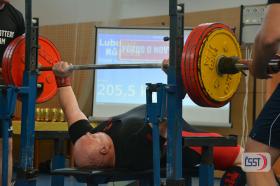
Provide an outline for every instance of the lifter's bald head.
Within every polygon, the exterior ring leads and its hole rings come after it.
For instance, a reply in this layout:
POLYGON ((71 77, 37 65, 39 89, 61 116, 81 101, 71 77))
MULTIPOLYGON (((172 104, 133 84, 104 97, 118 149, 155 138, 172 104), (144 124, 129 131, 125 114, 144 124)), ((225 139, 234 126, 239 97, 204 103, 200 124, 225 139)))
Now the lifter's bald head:
POLYGON ((84 135, 76 141, 76 142, 73 149, 73 155, 75 163, 77 167, 82 167, 101 168, 105 168, 114 167, 115 163, 115 154, 114 145, 111 138, 106 134, 102 132, 97 132, 99 133, 93 133, 95 134, 88 133, 84 135))

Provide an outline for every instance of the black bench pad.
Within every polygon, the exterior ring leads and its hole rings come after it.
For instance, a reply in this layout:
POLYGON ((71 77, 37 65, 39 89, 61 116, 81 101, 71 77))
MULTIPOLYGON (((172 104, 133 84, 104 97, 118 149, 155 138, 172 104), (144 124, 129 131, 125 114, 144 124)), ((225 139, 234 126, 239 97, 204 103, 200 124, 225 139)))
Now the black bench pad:
MULTIPOLYGON (((63 168, 61 169, 56 169, 51 171, 52 176, 53 175, 72 176, 76 178, 78 182, 95 184, 98 183, 100 184, 115 181, 136 180, 142 179, 151 180, 153 179, 153 169, 146 170, 140 171, 133 171, 126 169, 105 169, 91 170, 87 169, 67 168, 63 168)), ((194 168, 194 170, 190 171, 183 171, 183 174, 187 177, 194 177, 198 176, 198 168, 194 168)), ((166 177, 166 169, 161 169, 161 177, 166 177)))

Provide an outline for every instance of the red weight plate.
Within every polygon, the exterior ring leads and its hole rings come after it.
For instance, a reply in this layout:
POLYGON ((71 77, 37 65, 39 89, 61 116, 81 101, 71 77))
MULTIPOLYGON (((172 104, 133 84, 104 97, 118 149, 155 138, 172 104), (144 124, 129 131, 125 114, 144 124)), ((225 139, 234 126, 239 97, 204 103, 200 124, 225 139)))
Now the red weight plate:
POLYGON ((5 53, 7 56, 10 51, 7 47, 3 56, 2 63, 2 76, 4 81, 6 85, 11 84, 9 80, 8 66, 7 59, 5 56, 5 53))
MULTIPOLYGON (((17 49, 17 48, 22 41, 24 44, 24 35, 22 35, 13 40, 12 43, 9 44, 10 48, 10 51, 7 57, 7 61, 6 62, 8 67, 7 69, 9 76, 9 83, 14 85, 17 86, 21 86, 23 82, 15 84, 17 83, 14 82, 14 76, 20 76, 22 80, 23 78, 24 64, 22 65, 17 64, 12 61, 12 57, 14 53, 15 49, 17 49), (22 67, 22 69, 18 70, 17 73, 13 73, 12 71, 12 67, 15 66, 22 67), (23 73, 18 73, 21 72, 23 73)), ((23 55, 24 57, 24 53, 25 49, 22 50, 24 51, 19 51, 19 54, 17 55, 23 55)), ((23 59, 24 61, 24 58, 23 59)))
POLYGON ((211 34, 211 30, 208 29, 211 24, 203 24, 205 25, 200 25, 200 28, 198 32, 197 31, 195 36, 199 39, 193 43, 195 47, 194 48, 191 55, 194 55, 193 59, 192 57, 189 64, 192 71, 189 75, 193 77, 193 81, 188 81, 189 87, 192 87, 190 91, 193 91, 196 98, 196 102, 201 106, 216 107, 218 107, 217 103, 212 101, 212 100, 208 95, 204 93, 202 84, 201 83, 199 74, 200 70, 200 64, 197 62, 200 61, 200 54, 199 56, 200 49, 203 44, 205 39, 210 32, 211 34))
POLYGON ((196 53, 195 52, 200 46, 200 40, 204 38, 200 37, 202 36, 204 30, 204 26, 202 26, 194 29, 189 36, 184 47, 183 54, 183 56, 181 66, 182 71, 183 70, 182 75, 185 87, 191 99, 197 104, 203 106, 205 106, 204 100, 203 93, 199 88, 199 83, 197 75, 197 64, 191 61, 196 61, 198 56, 194 54, 196 53))
POLYGON ((194 45, 192 52, 193 57, 190 58, 189 69, 192 71, 189 71, 190 77, 192 77, 188 83, 189 83, 189 87, 193 87, 192 90, 195 91, 193 94, 199 102, 199 104, 205 106, 209 104, 210 106, 210 104, 207 98, 205 98, 205 97, 202 91, 201 91, 199 79, 197 71, 198 71, 198 66, 196 62, 197 61, 199 60, 199 56, 197 55, 197 51, 201 46, 203 38, 204 37, 201 37, 203 34, 204 29, 203 31, 204 26, 200 28, 200 30, 194 36, 194 38, 197 38, 197 40, 192 40, 198 45, 194 45))
MULTIPOLYGON (((3 53, 2 65, 3 77, 5 84, 12 84, 11 80, 11 76, 10 76, 11 74, 9 70, 9 63, 11 54, 13 50, 14 46, 13 44, 9 44, 5 50, 4 55, 3 53)), ((15 40, 21 37, 21 36, 15 39, 15 40)))
POLYGON ((208 27, 204 30, 203 35, 203 41, 202 43, 199 47, 195 54, 196 55, 198 56, 197 61, 193 61, 194 64, 195 62, 196 68, 196 73, 199 74, 195 77, 198 77, 199 83, 195 84, 200 87, 198 89, 203 91, 203 95, 202 93, 204 99, 203 100, 205 104, 205 106, 216 107, 220 107, 226 104, 226 102, 218 102, 210 97, 205 89, 201 79, 201 69, 200 71, 201 65, 201 61, 199 57, 200 56, 201 48, 204 44, 206 41, 207 43, 208 35, 211 33, 215 30, 220 29, 225 29, 229 30, 229 29, 226 25, 220 24, 214 23, 216 24, 207 24, 208 27))
POLYGON ((183 83, 185 87, 186 91, 191 99, 197 104, 201 106, 214 107, 220 107, 224 105, 224 102, 221 103, 211 99, 205 92, 203 85, 199 78, 200 66, 198 63, 199 59, 199 55, 201 47, 207 38, 210 33, 217 29, 230 29, 223 24, 217 23, 205 23, 207 24, 202 24, 194 28, 190 34, 184 46, 181 63, 181 71, 183 83))
MULTIPOLYGON (((61 60, 60 54, 56 48, 53 43, 46 39, 41 37, 39 41, 40 48, 39 49, 38 61, 41 66, 44 67, 52 66, 56 63, 61 60)), ((43 71, 38 77, 37 82, 43 85, 43 90, 39 98, 40 98, 39 102, 44 102, 48 100, 53 97, 56 93, 57 91, 57 87, 54 73, 51 71, 43 71)))
POLYGON ((186 91, 192 100, 196 103, 200 105, 201 105, 199 97, 197 91, 196 86, 190 87, 190 85, 195 84, 196 75, 197 74, 193 73, 193 67, 191 63, 185 63, 185 61, 186 59, 190 61, 196 56, 193 55, 193 52, 188 52, 187 54, 186 50, 191 51, 195 50, 195 46, 190 45, 193 41, 194 43, 198 42, 199 37, 196 37, 196 32, 191 32, 191 33, 188 38, 184 47, 183 52, 181 65, 183 81, 186 89, 186 91), (194 83, 189 83, 189 82, 193 82, 194 83))
POLYGON ((10 48, 12 47, 8 48, 4 51, 7 52, 7 56, 9 57, 3 58, 2 64, 3 66, 3 70, 5 73, 4 79, 6 84, 12 84, 9 71, 9 58, 11 51, 12 53, 12 48, 10 48))
MULTIPOLYGON (((204 84, 201 78, 202 76, 202 71, 200 70, 201 68, 202 63, 200 59, 198 58, 199 60, 195 62, 197 64, 198 68, 197 72, 200 84, 199 83, 201 90, 202 90, 204 94, 207 98, 206 102, 208 102, 212 105, 209 105, 211 107, 219 107, 224 106, 227 102, 228 101, 219 102, 215 100, 212 99, 209 95, 205 88, 204 84)), ((205 35, 203 43, 199 46, 202 47, 208 40, 208 38, 209 34, 218 29, 226 30, 234 34, 230 28, 226 25, 218 23, 213 23, 215 24, 206 24, 209 26, 205 32, 203 32, 208 34, 206 35, 205 35)), ((199 48, 200 50, 196 53, 199 57, 201 54, 201 48, 199 48)), ((208 105, 207 103, 207 107, 208 105)))
POLYGON ((213 107, 217 107, 217 104, 211 100, 208 95, 204 93, 202 84, 201 83, 199 75, 200 69, 200 64, 198 63, 200 60, 200 50, 203 44, 205 39, 211 31, 208 30, 209 24, 201 26, 200 32, 195 35, 198 37, 198 42, 195 42, 195 51, 194 49, 193 54, 195 56, 190 62, 191 67, 192 65, 192 71, 195 81, 189 82, 193 85, 189 85, 195 87, 197 98, 199 100, 199 104, 202 106, 213 107))
MULTIPOLYGON (((5 70, 9 75, 8 82, 16 86, 22 86, 23 78, 23 74, 25 67, 25 40, 24 36, 20 36, 14 40, 9 44, 9 49, 5 56, 5 70)), ((40 36, 39 39, 38 62, 38 65, 43 67, 52 66, 61 59, 60 54, 56 48, 53 43, 52 43, 47 39, 40 36)), ((37 91, 38 94, 36 102, 41 103, 46 101, 50 99, 56 94, 57 90, 57 86, 55 81, 55 77, 52 71, 44 71, 39 74, 37 78, 37 83, 42 85, 42 88, 37 91)))

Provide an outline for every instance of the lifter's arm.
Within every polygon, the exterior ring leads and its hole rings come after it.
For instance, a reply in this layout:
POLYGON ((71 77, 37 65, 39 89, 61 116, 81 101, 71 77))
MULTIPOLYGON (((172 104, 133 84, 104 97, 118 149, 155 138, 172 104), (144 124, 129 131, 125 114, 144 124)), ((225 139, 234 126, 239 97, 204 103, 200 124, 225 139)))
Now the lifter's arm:
POLYGON ((67 62, 59 62, 53 66, 53 70, 56 76, 56 80, 58 85, 58 98, 69 126, 76 122, 77 121, 83 119, 88 119, 80 109, 76 98, 70 83, 70 77, 72 74, 71 72, 67 71, 66 70, 69 65, 67 62))
POLYGON ((65 86, 67 87, 62 87, 58 89, 58 95, 59 101, 64 113, 69 126, 79 120, 84 119, 88 119, 80 109, 77 101, 75 95, 71 86, 65 86))

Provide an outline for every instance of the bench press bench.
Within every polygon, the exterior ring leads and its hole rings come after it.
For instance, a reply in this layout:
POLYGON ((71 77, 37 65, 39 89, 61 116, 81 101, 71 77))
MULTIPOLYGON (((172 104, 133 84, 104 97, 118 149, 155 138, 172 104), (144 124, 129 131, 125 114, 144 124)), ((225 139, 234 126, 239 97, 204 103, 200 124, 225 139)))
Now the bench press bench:
MULTIPOLYGON (((72 176, 76 178, 78 182, 83 183, 87 183, 88 186, 96 186, 99 184, 104 184, 109 182, 120 181, 138 180, 139 181, 139 185, 143 186, 148 185, 152 186, 153 184, 153 169, 146 170, 140 171, 133 171, 126 169, 108 169, 90 170, 84 169, 68 168, 65 168, 61 169, 57 169, 50 172, 54 175, 72 176)), ((186 181, 186 182, 190 182, 191 177, 197 177, 198 175, 198 168, 196 168, 191 171, 185 172, 184 173, 186 181)), ((166 169, 161 169, 161 177, 165 177, 166 169)))
MULTIPOLYGON (((160 178, 164 178, 168 177, 167 171, 160 169, 160 164, 158 156, 160 156, 159 141, 159 133, 158 128, 159 122, 164 118, 164 111, 166 108, 166 89, 165 85, 160 83, 156 84, 152 84, 148 83, 146 91, 147 98, 147 108, 146 123, 153 123, 153 158, 154 162, 153 169, 141 171, 121 170, 116 169, 106 170, 86 170, 70 168, 63 168, 52 170, 51 173, 56 177, 59 175, 75 177, 79 182, 87 183, 88 185, 92 186, 109 182, 114 181, 139 180, 141 185, 159 186, 160 182, 160 178), (152 93, 157 93, 157 103, 152 103, 152 93)), ((214 175, 213 152, 213 146, 237 146, 237 136, 217 137, 204 137, 200 136, 198 137, 183 137, 183 146, 193 146, 202 147, 201 161, 198 172, 196 167, 189 172, 187 171, 183 172, 182 176, 185 180, 179 178, 179 180, 172 180, 168 178, 166 181, 166 185, 171 186, 191 186, 191 177, 199 176, 199 186, 214 186, 214 175)), ((168 125, 168 130, 174 131, 174 129, 168 125)), ((178 143, 178 141, 174 141, 174 143, 178 143)))
MULTIPOLYGON (((94 170, 71 168, 61 168, 50 171, 53 176, 72 176, 76 178, 78 182, 85 183, 89 186, 97 186, 98 184, 102 184, 115 181, 139 180, 139 185, 144 186, 148 185, 153 186, 153 169, 146 170, 142 171, 133 171, 125 169, 104 169, 94 170)), ((213 153, 213 146, 237 146, 237 136, 229 136, 225 137, 184 137, 184 145, 189 146, 201 146, 202 148, 201 163, 199 168, 194 168, 193 170, 183 171, 183 176, 185 179, 185 186, 191 186, 191 177, 199 177, 199 186, 214 186, 214 176, 213 153)), ((166 178, 166 169, 161 169, 160 173, 162 178, 166 178)))

